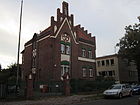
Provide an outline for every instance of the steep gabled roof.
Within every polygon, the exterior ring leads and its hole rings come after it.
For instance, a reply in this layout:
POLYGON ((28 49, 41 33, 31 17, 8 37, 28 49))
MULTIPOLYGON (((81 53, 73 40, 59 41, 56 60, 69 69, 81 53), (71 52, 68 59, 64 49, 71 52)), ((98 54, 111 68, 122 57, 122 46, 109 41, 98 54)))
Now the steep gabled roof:
MULTIPOLYGON (((37 34, 37 40, 38 40, 46 36, 51 34, 52 30, 52 27, 50 25, 48 28, 41 32, 39 33, 41 34, 37 34)), ((25 43, 25 46, 32 43, 33 37, 32 39, 25 43)))

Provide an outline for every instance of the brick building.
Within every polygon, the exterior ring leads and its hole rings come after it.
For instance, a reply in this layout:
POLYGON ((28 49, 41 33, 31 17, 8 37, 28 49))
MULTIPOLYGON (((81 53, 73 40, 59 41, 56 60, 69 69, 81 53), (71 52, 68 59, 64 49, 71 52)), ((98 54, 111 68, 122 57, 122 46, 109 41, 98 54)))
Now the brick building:
POLYGON ((57 16, 56 21, 52 15, 51 20, 51 25, 46 29, 38 34, 34 34, 32 39, 25 43, 25 47, 22 53, 22 64, 23 78, 29 74, 29 73, 33 73, 34 75, 34 79, 37 81, 47 81, 45 82, 52 80, 61 80, 62 76, 66 73, 68 73, 71 79, 83 79, 94 80, 96 75, 96 63, 95 65, 96 49, 95 38, 82 27, 79 25, 74 26, 74 18, 73 14, 69 15, 68 4, 69 3, 63 2, 62 5, 62 13, 58 7, 57 12, 57 16))

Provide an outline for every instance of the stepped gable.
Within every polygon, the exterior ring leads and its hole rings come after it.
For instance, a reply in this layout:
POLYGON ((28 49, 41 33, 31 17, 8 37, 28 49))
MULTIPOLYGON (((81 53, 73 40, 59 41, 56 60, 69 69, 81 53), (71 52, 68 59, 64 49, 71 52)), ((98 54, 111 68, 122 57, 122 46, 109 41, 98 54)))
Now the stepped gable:
MULTIPOLYGON (((73 14, 70 14, 69 16, 68 4, 67 2, 63 2, 62 5, 62 11, 60 11, 60 8, 57 8, 57 14, 56 21, 54 17, 55 16, 51 16, 50 26, 46 29, 43 31, 39 33, 41 34, 37 34, 37 40, 38 40, 49 35, 51 36, 55 36, 60 27, 63 22, 65 18, 67 18, 70 24, 71 28, 73 32, 76 32, 76 39, 77 37, 76 41, 77 40, 83 41, 83 40, 87 42, 87 41, 91 41, 89 42, 92 43, 94 42, 95 44, 95 37, 92 37, 90 32, 89 34, 88 31, 83 28, 85 27, 81 27, 81 25, 80 24, 75 26, 74 25, 74 18, 73 14)), ((30 40, 26 43, 25 42, 25 46, 32 43, 32 39, 30 40)))
POLYGON ((81 39, 92 41, 95 40, 95 37, 92 37, 90 32, 89 34, 88 31, 84 29, 85 28, 80 26, 82 25, 78 25, 76 26, 75 27, 75 28, 78 38, 81 39))

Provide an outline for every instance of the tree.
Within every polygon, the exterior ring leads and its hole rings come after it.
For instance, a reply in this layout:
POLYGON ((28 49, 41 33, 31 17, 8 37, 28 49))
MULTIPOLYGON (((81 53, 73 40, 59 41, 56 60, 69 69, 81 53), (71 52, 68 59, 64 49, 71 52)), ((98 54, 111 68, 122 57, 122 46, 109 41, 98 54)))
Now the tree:
POLYGON ((119 43, 117 43, 117 45, 119 48, 118 54, 122 57, 125 58, 127 58, 129 62, 132 61, 134 61, 137 67, 138 73, 138 80, 140 83, 140 23, 138 24, 137 24, 126 26, 125 31, 126 31, 124 37, 121 38, 119 43))
MULTIPOLYGON (((3 69, 0 71, 0 81, 4 81, 3 82, 5 81, 12 82, 10 81, 14 82, 12 81, 16 82, 17 70, 17 64, 15 63, 16 64, 12 64, 7 67, 9 68, 3 69)), ((19 78, 21 76, 21 72, 19 70, 19 78)))
POLYGON ((2 68, 1 65, 0 63, 0 65, 0 72, 2 68))

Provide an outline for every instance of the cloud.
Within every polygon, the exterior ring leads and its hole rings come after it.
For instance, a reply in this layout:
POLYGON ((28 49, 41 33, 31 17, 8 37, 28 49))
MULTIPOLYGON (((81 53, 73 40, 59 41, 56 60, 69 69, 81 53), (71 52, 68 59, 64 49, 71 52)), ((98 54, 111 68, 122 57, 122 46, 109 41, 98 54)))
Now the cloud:
MULTIPOLYGON (((114 53, 114 47, 115 45, 124 34, 125 32, 124 27, 127 25, 135 23, 139 21, 135 18, 140 15, 140 0, 117 0, 115 1, 109 0, 65 0, 69 2, 70 13, 74 14, 75 25, 80 23, 81 25, 95 36, 97 41, 96 45, 97 51, 97 56, 101 56, 110 54, 114 53)), ((24 43, 31 39, 34 33, 38 33, 46 28, 50 25, 50 17, 54 15, 56 19, 56 9, 61 7, 62 5, 61 4, 63 0, 55 0, 57 1, 51 0, 24 0, 23 11, 22 29, 21 38, 21 49, 22 51, 24 47, 24 43)), ((0 4, 0 37, 0 56, 4 56, 7 60, 8 63, 10 58, 12 61, 14 57, 15 60, 16 59, 17 49, 17 45, 19 26, 20 1, 21 0, 2 0, 0 4)))
POLYGON ((0 37, 1 35, 0 41, 1 45, 0 43, 0 51, 1 49, 0 54, 5 55, 11 56, 15 56, 17 51, 16 48, 17 50, 17 37, 13 35, 12 35, 6 31, 5 31, 1 29, 0 30, 0 37))

